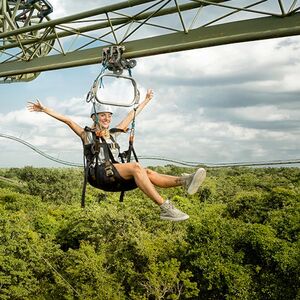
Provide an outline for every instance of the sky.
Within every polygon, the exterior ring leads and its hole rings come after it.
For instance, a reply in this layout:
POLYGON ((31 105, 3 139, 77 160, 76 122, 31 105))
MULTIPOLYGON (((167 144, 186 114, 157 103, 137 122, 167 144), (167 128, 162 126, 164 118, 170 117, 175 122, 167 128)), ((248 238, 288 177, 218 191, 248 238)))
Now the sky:
MULTIPOLYGON (((154 98, 137 118, 136 127, 135 149, 138 155, 163 157, 183 161, 192 161, 202 163, 214 163, 251 162, 299 159, 300 141, 299 135, 300 131, 300 67, 300 36, 282 38, 219 46, 142 58, 137 59, 137 65, 133 70, 133 75, 138 85, 143 101, 147 88, 154 89, 154 98)), ((86 95, 101 68, 100 64, 45 72, 29 83, 1 84, 0 133, 15 136, 24 140, 55 158, 82 164, 82 147, 80 139, 65 125, 42 113, 28 112, 26 108, 27 101, 38 99, 46 106, 70 117, 83 127, 92 123, 89 117, 90 105, 85 102, 86 95)), ((0 167, 21 167, 25 166, 44 167, 62 167, 63 165, 48 160, 20 143, 0 137, 0 167)), ((85 8, 80 2, 68 0, 62 1, 50 1, 54 6, 56 17, 94 8, 95 1, 85 1, 85 8)), ((113 124, 117 124, 129 111, 124 108, 116 108, 114 115, 113 124)), ((105 92, 114 95, 122 85, 115 83, 105 86, 105 92)), ((148 165, 167 164, 165 162, 143 160, 141 164, 148 165)), ((119 141, 123 149, 127 147, 128 135, 124 135, 119 141)), ((97 1, 106 4, 110 1, 97 1)))

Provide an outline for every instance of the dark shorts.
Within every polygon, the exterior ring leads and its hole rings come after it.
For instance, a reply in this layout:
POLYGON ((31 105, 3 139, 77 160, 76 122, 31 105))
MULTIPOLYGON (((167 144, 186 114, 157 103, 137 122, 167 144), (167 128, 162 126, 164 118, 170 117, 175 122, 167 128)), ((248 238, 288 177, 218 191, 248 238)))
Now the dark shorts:
POLYGON ((126 191, 131 190, 137 188, 134 178, 127 180, 121 177, 119 173, 113 164, 112 163, 112 168, 114 175, 112 181, 112 177, 110 177, 106 176, 106 172, 105 171, 103 163, 96 168, 94 168, 89 170, 88 178, 88 182, 94 187, 105 191, 114 192, 126 191))

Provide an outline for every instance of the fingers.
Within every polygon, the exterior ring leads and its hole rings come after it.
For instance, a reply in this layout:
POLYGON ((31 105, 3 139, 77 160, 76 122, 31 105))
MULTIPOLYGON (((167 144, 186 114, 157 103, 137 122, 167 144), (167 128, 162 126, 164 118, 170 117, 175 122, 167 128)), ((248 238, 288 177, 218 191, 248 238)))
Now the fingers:
POLYGON ((30 111, 34 111, 34 105, 36 105, 32 102, 28 102, 27 105, 27 109, 30 111))
POLYGON ((39 100, 35 100, 37 101, 35 102, 28 101, 27 108, 30 112, 37 111, 35 112, 39 112, 43 111, 44 108, 39 100))
POLYGON ((28 101, 27 108, 31 108, 32 109, 36 108, 37 105, 35 104, 37 103, 29 102, 28 101))
POLYGON ((146 95, 146 99, 147 97, 150 101, 153 97, 153 90, 152 89, 148 89, 146 95))

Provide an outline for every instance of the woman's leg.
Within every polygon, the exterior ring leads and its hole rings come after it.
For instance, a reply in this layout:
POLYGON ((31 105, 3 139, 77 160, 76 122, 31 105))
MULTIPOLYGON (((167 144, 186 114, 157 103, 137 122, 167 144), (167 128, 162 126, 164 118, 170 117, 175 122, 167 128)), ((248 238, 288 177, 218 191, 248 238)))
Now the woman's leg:
POLYGON ((177 176, 163 175, 149 169, 146 169, 147 174, 151 182, 155 185, 159 187, 165 188, 179 186, 184 186, 189 194, 195 194, 198 190, 201 184, 202 184, 206 177, 206 172, 204 168, 198 168, 195 173, 184 176, 179 177, 177 176))
POLYGON ((150 180, 154 185, 159 187, 166 188, 172 187, 181 186, 185 185, 186 179, 185 181, 185 177, 181 177, 168 175, 160 174, 152 170, 148 169, 146 169, 147 175, 150 180))
POLYGON ((157 191, 153 185, 160 187, 165 188, 180 186, 185 186, 189 194, 193 194, 196 193, 199 187, 205 179, 206 175, 206 171, 202 168, 200 168, 194 173, 190 175, 180 177, 160 174, 152 170, 143 168, 139 163, 126 163, 122 164, 114 164, 121 176, 125 179, 129 179, 134 178, 136 183, 141 190, 154 201, 158 204, 161 205, 164 201, 157 191))
POLYGON ((122 178, 126 179, 130 179, 134 178, 137 185, 147 196, 160 206, 161 211, 160 218, 164 220, 179 221, 188 220, 189 216, 178 209, 168 200, 164 201, 164 200, 157 191, 154 186, 153 183, 159 186, 164 187, 169 187, 181 185, 183 184, 179 177, 174 176, 162 175, 150 170, 144 168, 138 163, 126 163, 122 164, 116 164, 114 165, 122 178))
POLYGON ((156 203, 161 206, 164 202, 164 200, 156 190, 148 176, 146 169, 145 169, 138 163, 125 163, 123 164, 114 164, 121 177, 125 179, 129 179, 134 178, 137 185, 144 193, 156 203))

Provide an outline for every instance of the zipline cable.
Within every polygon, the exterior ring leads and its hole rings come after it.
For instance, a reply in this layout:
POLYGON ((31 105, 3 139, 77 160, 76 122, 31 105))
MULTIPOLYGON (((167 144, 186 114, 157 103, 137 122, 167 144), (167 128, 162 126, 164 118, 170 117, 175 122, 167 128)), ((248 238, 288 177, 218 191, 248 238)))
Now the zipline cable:
POLYGON ((69 281, 61 274, 60 273, 49 261, 38 252, 26 241, 27 246, 36 254, 38 258, 45 262, 56 275, 61 278, 61 280, 67 284, 72 291, 78 296, 80 297, 81 296, 79 292, 75 289, 69 281))
POLYGON ((266 161, 254 162, 250 162, 218 163, 212 163, 198 162, 180 161, 178 160, 161 157, 142 156, 138 157, 142 160, 154 160, 172 162, 187 166, 193 167, 204 166, 212 168, 228 167, 232 167, 253 166, 275 165, 292 164, 298 164, 300 163, 300 159, 282 160, 266 161))
POLYGON ((5 134, 0 133, 0 137, 1 137, 13 140, 23 144, 36 152, 41 155, 48 159, 56 162, 62 164, 75 167, 80 167, 84 166, 82 164, 70 162, 62 160, 59 159, 49 155, 46 153, 40 150, 36 147, 29 143, 17 137, 5 134))
MULTIPOLYGON (((267 161, 253 162, 219 163, 208 163, 200 162, 184 161, 173 159, 157 156, 137 156, 141 160, 152 160, 170 162, 190 167, 194 167, 203 166, 211 168, 230 167, 256 166, 264 166, 279 165, 296 164, 300 164, 300 159, 281 160, 267 161)), ((76 167, 83 167, 83 164, 71 162, 59 159, 49 155, 31 144, 17 137, 5 134, 0 133, 0 137, 1 137, 13 140, 23 144, 44 157, 55 162, 69 166, 76 167)))

